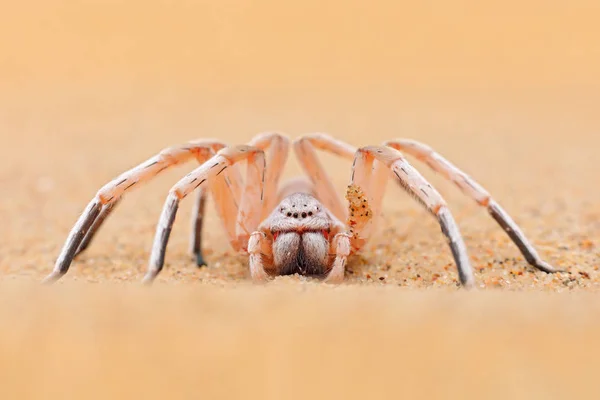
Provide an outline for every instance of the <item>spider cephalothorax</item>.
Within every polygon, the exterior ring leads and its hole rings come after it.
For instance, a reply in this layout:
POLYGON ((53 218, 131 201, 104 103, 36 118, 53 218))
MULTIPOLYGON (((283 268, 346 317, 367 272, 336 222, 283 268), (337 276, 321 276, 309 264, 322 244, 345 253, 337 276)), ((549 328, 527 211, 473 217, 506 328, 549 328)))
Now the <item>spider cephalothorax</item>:
POLYGON ((122 174, 99 190, 73 228, 51 274, 45 280, 50 283, 66 273, 74 257, 88 246, 95 233, 126 191, 152 178, 167 168, 194 158, 201 164, 182 179, 169 192, 158 224, 145 281, 150 283, 163 267, 167 243, 180 201, 194 190, 198 193, 194 216, 192 250, 199 266, 205 262, 202 253, 202 227, 206 196, 210 192, 232 247, 249 256, 250 274, 255 281, 262 281, 277 275, 298 274, 325 278, 329 283, 343 280, 347 258, 363 248, 375 227, 375 218, 380 212, 386 184, 390 177, 423 205, 439 222, 442 232, 446 236, 459 273, 460 282, 467 287, 474 286, 474 279, 464 243, 452 215, 441 196, 402 155, 401 151, 411 154, 453 182, 466 194, 487 210, 516 244, 529 264, 545 272, 556 272, 554 268, 542 260, 517 225, 483 187, 426 145, 410 140, 393 140, 380 146, 354 147, 324 134, 315 134, 302 137, 294 142, 295 154, 311 182, 293 181, 279 189, 279 180, 288 155, 289 140, 279 133, 265 133, 257 136, 246 145, 229 147, 215 140, 194 141, 182 146, 167 149, 136 167, 122 174), (317 156, 317 148, 353 160, 351 179, 346 195, 347 207, 336 192, 317 156), (246 178, 242 178, 238 166, 244 160, 247 164, 246 178))

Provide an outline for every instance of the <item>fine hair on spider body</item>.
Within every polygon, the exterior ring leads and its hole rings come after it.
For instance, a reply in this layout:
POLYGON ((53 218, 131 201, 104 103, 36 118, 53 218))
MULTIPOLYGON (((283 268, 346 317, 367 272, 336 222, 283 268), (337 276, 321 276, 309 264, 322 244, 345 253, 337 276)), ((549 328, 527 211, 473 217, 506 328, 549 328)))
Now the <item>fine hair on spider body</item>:
POLYGON ((291 145, 285 134, 267 132, 256 136, 246 145, 228 146, 216 140, 200 140, 167 149, 114 179, 101 188, 88 205, 72 229, 52 271, 43 282, 54 282, 66 273, 74 258, 88 247, 101 226, 127 191, 148 181, 170 167, 195 159, 200 165, 173 186, 168 194, 158 223, 144 282, 151 283, 163 268, 167 245, 180 201, 193 191, 197 193, 192 220, 191 251, 199 267, 205 264, 202 248, 202 232, 206 198, 211 196, 232 248, 248 256, 250 275, 254 281, 264 281, 278 275, 298 274, 322 278, 327 282, 337 283, 343 281, 347 259, 362 249, 375 229, 387 183, 391 177, 437 219, 455 262, 460 282, 464 287, 471 288, 475 283, 466 248, 457 225, 443 198, 404 157, 403 153, 411 155, 454 183, 466 195, 485 208, 518 247, 528 263, 539 270, 550 273, 558 271, 542 259, 515 222, 481 185, 429 147, 413 140, 397 139, 378 146, 355 147, 323 133, 307 135, 295 140, 293 146, 296 156, 309 180, 294 179, 278 187, 291 145), (353 161, 345 204, 335 189, 317 155, 317 149, 353 161), (243 161, 247 165, 245 178, 240 171, 240 165, 243 161))
POLYGON ((273 269, 274 275, 286 275, 297 274, 309 276, 324 276, 329 269, 329 243, 328 238, 331 231, 333 219, 329 216, 317 199, 307 193, 298 192, 284 198, 277 208, 272 212, 268 219, 269 230, 273 238, 273 269))

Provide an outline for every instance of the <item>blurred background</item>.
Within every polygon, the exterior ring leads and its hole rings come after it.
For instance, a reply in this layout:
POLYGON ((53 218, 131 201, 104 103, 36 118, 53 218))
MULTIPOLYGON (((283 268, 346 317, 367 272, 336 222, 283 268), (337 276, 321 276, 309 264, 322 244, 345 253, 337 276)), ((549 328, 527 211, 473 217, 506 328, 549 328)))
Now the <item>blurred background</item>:
MULTIPOLYGON (((0 16, 0 307, 0 390, 6 398, 102 398, 126 395, 196 397, 200 392, 218 397, 303 398, 317 394, 397 398, 399 385, 410 397, 547 398, 564 394, 593 397, 598 350, 597 293, 599 285, 600 195, 596 165, 600 123, 600 3, 596 1, 312 1, 112 1, 27 0, 2 4, 0 16), (246 259, 231 253, 216 217, 208 215, 206 243, 209 268, 195 269, 187 252, 189 201, 182 207, 172 235, 165 270, 152 292, 132 289, 144 271, 158 216, 169 187, 192 166, 178 167, 127 196, 87 253, 77 260, 60 286, 40 292, 37 282, 49 272, 76 217, 102 184, 163 148, 192 139, 215 137, 230 143, 242 143, 265 130, 279 130, 293 137, 322 130, 358 146, 404 136, 427 142, 482 183, 523 228, 544 259, 568 271, 554 276, 532 271, 493 220, 447 182, 415 163, 448 200, 464 235, 482 293, 457 293, 453 262, 436 223, 409 197, 396 190, 385 199, 384 243, 378 241, 352 267, 349 283, 337 289, 295 278, 282 278, 265 287, 248 286, 246 259)), ((348 163, 324 156, 324 162, 341 194, 351 174, 348 163)), ((285 175, 300 172, 292 156, 285 175)))

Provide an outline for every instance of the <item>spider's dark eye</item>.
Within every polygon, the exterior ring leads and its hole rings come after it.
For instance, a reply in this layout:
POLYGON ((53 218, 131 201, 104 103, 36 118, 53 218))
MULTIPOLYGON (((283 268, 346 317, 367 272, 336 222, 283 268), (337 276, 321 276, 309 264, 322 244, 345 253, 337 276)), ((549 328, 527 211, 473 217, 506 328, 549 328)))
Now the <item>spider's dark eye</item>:
POLYGON ((294 218, 298 218, 298 213, 294 213, 293 216, 294 218))
POLYGON ((291 211, 290 213, 289 211, 287 214, 288 217, 291 217, 292 215, 291 211))
POLYGON ((307 213, 305 212, 302 213, 302 218, 306 218, 307 217, 307 213))
POLYGON ((313 214, 312 210, 311 212, 310 210, 308 213, 309 216, 312 216, 313 214))

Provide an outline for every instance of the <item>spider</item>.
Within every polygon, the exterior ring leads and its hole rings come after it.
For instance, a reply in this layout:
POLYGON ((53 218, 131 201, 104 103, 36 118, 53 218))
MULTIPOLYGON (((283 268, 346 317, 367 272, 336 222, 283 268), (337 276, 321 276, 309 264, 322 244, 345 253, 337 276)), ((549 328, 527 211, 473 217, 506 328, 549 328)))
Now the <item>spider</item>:
POLYGON ((53 282, 65 274, 75 256, 85 250, 100 227, 127 191, 151 179, 169 167, 194 159, 201 164, 174 185, 167 196, 156 230, 148 267, 144 282, 151 283, 163 267, 167 243, 180 201, 194 190, 198 193, 194 208, 191 250, 198 266, 205 265, 202 249, 202 228, 207 194, 211 195, 233 249, 248 255, 250 274, 254 281, 263 281, 278 275, 297 274, 321 278, 328 282, 343 282, 347 258, 361 250, 375 227, 387 182, 391 177, 437 219, 447 240, 457 267, 460 283, 467 288, 474 287, 474 279, 464 242, 454 219, 443 198, 403 156, 402 151, 423 162, 459 187, 461 191, 486 209, 518 247, 529 264, 540 270, 550 273, 558 270, 542 260, 517 225, 483 187, 429 147, 416 141, 400 139, 386 142, 382 145, 357 148, 325 134, 311 134, 295 140, 292 145, 299 161, 309 180, 294 179, 278 188, 282 171, 287 159, 291 141, 280 133, 264 133, 256 136, 246 145, 228 146, 216 140, 192 141, 182 146, 169 148, 109 182, 99 190, 73 227, 51 273, 43 281, 53 282), (325 151, 353 161, 351 179, 346 194, 347 208, 335 190, 317 155, 317 150, 325 151), (247 164, 245 180, 238 167, 244 160, 247 164))

